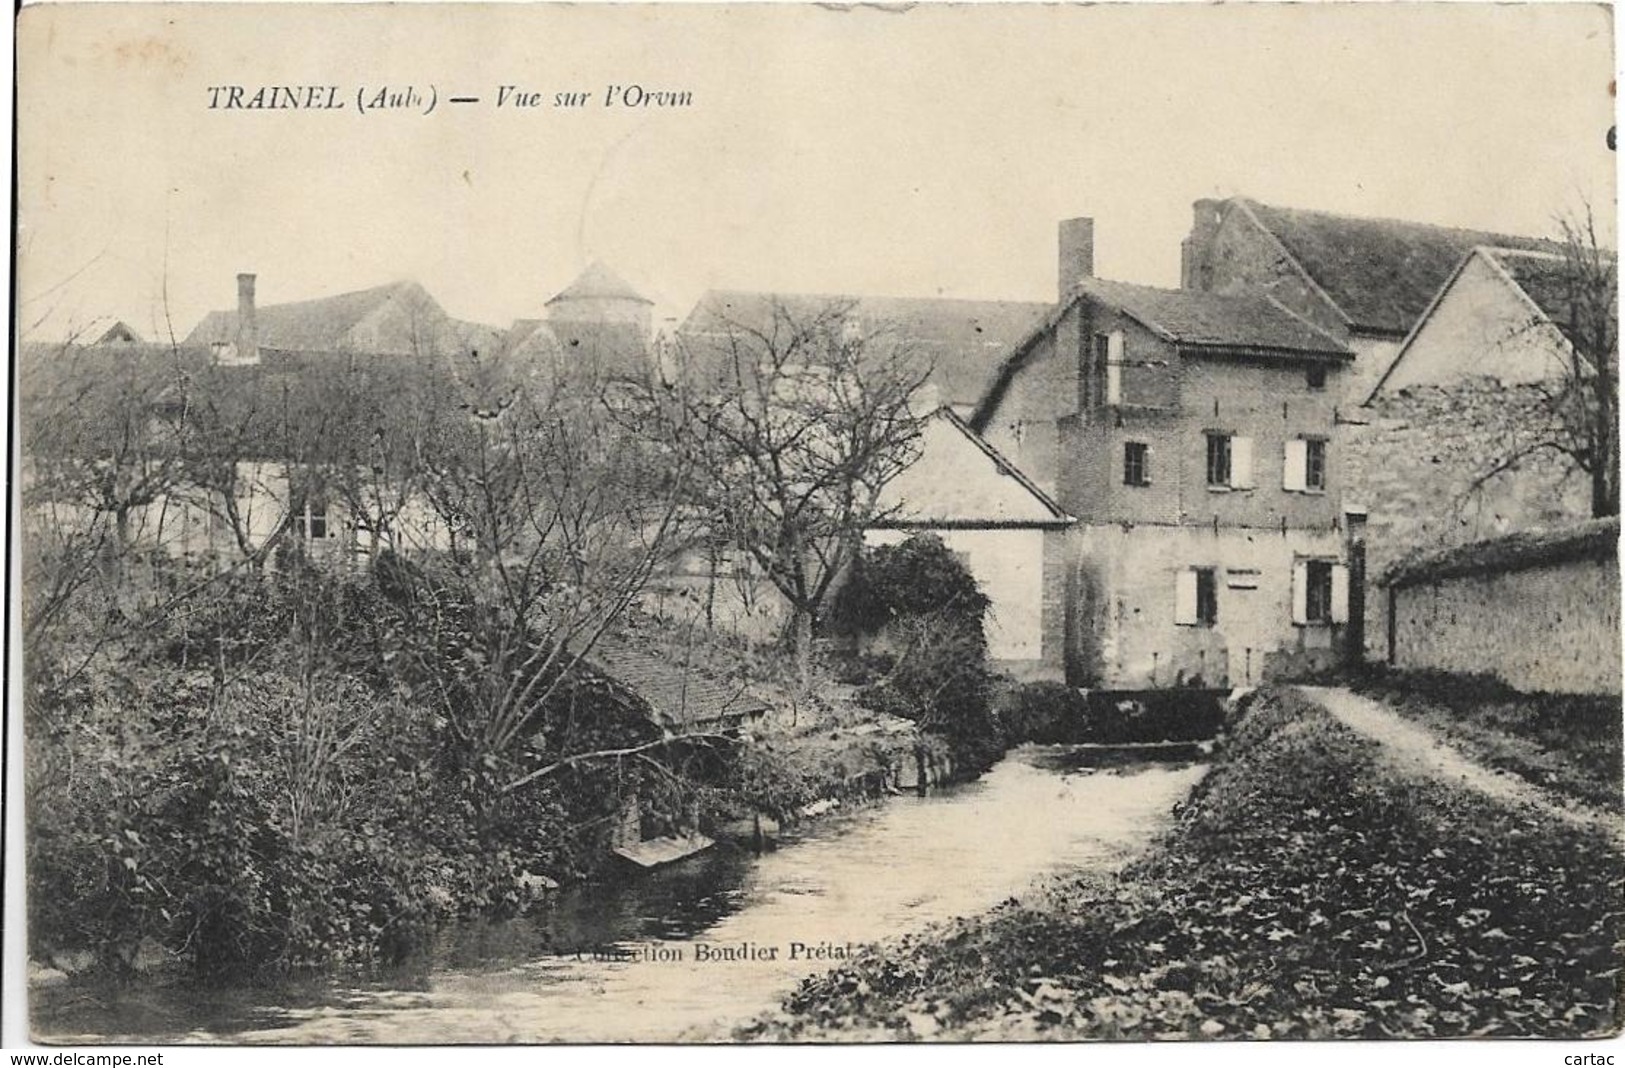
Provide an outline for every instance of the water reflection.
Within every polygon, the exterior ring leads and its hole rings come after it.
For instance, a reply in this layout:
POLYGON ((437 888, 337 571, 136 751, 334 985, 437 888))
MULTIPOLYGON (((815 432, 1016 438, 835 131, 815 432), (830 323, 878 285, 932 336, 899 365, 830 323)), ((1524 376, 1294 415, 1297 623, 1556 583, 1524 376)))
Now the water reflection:
POLYGON ((725 844, 663 869, 567 890, 546 910, 504 923, 470 924, 444 933, 428 983, 330 989, 321 1001, 245 997, 237 1015, 189 1002, 190 1018, 148 1029, 132 1019, 78 1017, 72 1030, 165 1036, 168 1041, 403 1043, 578 1041, 650 1041, 725 1037, 729 1027, 771 1007, 803 977, 839 963, 849 949, 993 906, 1049 873, 1076 867, 1110 868, 1144 845, 1204 770, 1181 752, 1162 752, 1163 763, 1113 751, 1046 747, 1017 750, 975 783, 842 812, 805 826, 763 856, 725 844))

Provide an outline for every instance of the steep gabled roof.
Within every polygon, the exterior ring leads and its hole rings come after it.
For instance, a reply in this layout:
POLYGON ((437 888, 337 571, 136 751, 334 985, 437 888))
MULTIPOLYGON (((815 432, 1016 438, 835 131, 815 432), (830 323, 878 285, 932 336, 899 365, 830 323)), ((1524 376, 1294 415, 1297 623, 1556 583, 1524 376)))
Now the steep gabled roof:
POLYGON ((1406 335, 1466 254, 1479 245, 1542 251, 1561 251, 1555 243, 1539 239, 1383 218, 1368 218, 1262 204, 1246 198, 1235 198, 1230 206, 1244 211, 1279 242, 1288 255, 1334 304, 1355 331, 1399 337, 1406 335))
MULTIPOLYGON (((440 345, 457 342, 459 329, 421 285, 413 281, 402 281, 359 291, 302 301, 258 306, 255 317, 260 347, 292 351, 334 352, 366 348, 381 352, 409 354, 416 345, 440 345), (359 342, 354 333, 369 317, 394 305, 405 311, 417 337, 400 336, 381 339, 378 343, 359 342)), ((238 313, 231 310, 209 312, 186 338, 184 343, 205 345, 233 343, 237 340, 238 313)))
POLYGON ((595 261, 586 268, 570 285, 547 301, 547 305, 573 300, 620 300, 652 305, 653 302, 638 292, 627 282, 601 262, 595 261))
POLYGON ((1001 360, 1011 347, 1042 321, 1054 305, 1038 302, 968 300, 949 298, 910 298, 752 292, 718 290, 706 293, 684 322, 680 332, 689 335, 721 334, 736 326, 768 332, 778 308, 798 319, 807 319, 831 308, 845 308, 861 330, 878 332, 933 365, 931 379, 947 402, 962 405, 975 405, 1001 360))
MULTIPOLYGON (((1375 399, 1410 355, 1424 329, 1476 260, 1488 265, 1490 277, 1497 278, 1505 285, 1510 298, 1524 301, 1530 319, 1518 333, 1528 334, 1528 327, 1547 322, 1572 344, 1577 342, 1574 299, 1576 284, 1575 266, 1566 255, 1543 251, 1480 246, 1469 251, 1444 282, 1363 401, 1368 404, 1375 399)), ((1610 296, 1609 317, 1617 321, 1616 258, 1612 252, 1600 251, 1598 266, 1609 273, 1602 283, 1610 296)), ((1477 354, 1469 349, 1461 354, 1468 359, 1477 354)), ((1579 339, 1580 346, 1587 343, 1583 337, 1579 339)))
MULTIPOLYGON (((1574 291, 1576 287, 1576 266, 1567 256, 1501 248, 1482 250, 1530 300, 1538 310, 1568 337, 1574 339, 1575 322, 1574 291)), ((1611 274, 1607 288, 1615 304, 1614 317, 1617 318, 1617 289, 1610 281, 1617 273, 1616 258, 1611 254, 1603 254, 1600 265, 1611 274)))
POLYGON ((124 321, 120 320, 112 324, 107 330, 103 332, 95 343, 99 345, 120 344, 141 344, 143 339, 124 321))
POLYGON ((923 429, 921 455, 886 486, 879 502, 885 511, 883 518, 871 524, 874 529, 991 528, 1061 528, 1074 522, 1058 503, 946 405, 929 415, 923 429))
POLYGON ((1191 290, 1169 289, 1087 278, 1078 284, 1078 293, 1118 309, 1169 341, 1184 347, 1259 351, 1353 359, 1349 349, 1330 335, 1293 314, 1263 295, 1252 294, 1220 294, 1191 290))

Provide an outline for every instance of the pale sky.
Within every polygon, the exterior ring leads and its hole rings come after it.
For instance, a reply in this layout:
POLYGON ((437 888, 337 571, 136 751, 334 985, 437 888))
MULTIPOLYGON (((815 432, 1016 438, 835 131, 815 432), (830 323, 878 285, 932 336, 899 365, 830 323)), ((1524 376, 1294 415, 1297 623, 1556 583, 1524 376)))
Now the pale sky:
POLYGON ((415 277, 455 316, 501 325, 532 316, 590 260, 602 259, 676 315, 708 287, 1053 300, 1057 220, 1094 215, 1099 275, 1174 286, 1193 198, 1243 193, 1271 203, 1526 233, 1550 233, 1555 215, 1590 201, 1613 239, 1614 155, 1606 150, 1613 33, 1608 9, 1592 5, 918 6, 906 11, 791 6, 96 6, 26 8, 19 27, 19 326, 53 338, 92 318, 124 318, 146 337, 163 336, 164 308, 180 336, 208 309, 233 307, 237 271, 256 271, 261 303, 300 299, 415 277), (208 86, 338 84, 346 109, 326 112, 208 110, 208 86), (356 87, 407 86, 481 96, 480 105, 439 104, 434 114, 356 113, 356 87), (540 92, 593 91, 585 109, 496 109, 493 98, 504 83, 540 92), (692 92, 684 110, 604 108, 610 83, 692 92))

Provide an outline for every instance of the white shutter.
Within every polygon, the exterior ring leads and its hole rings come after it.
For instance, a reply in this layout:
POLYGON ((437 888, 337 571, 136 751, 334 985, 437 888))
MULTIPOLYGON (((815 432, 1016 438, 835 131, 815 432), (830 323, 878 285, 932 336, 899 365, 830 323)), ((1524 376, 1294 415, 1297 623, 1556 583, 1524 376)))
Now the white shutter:
POLYGON ((1108 338, 1106 369, 1106 402, 1113 405, 1122 404, 1122 366, 1124 358, 1124 335, 1119 331, 1113 331, 1108 338))
POLYGON ((1308 624, 1308 564, 1302 560, 1294 563, 1292 587, 1292 623, 1299 625, 1308 624))
POLYGON ((1332 623, 1337 624, 1346 623, 1348 619, 1349 603, 1349 572, 1347 567, 1341 564, 1334 564, 1331 568, 1331 601, 1330 610, 1332 623))
POLYGON ((1308 442, 1302 439, 1289 439, 1285 444, 1283 475, 1283 489, 1290 491, 1304 491, 1307 487, 1307 466, 1308 442))
POLYGON ((1177 573, 1176 598, 1176 625, 1195 625, 1197 621, 1197 572, 1187 569, 1177 573))
POLYGON ((1254 487, 1253 472, 1253 442, 1251 438, 1237 436, 1232 439, 1232 469, 1231 486, 1235 488, 1250 488, 1254 487))

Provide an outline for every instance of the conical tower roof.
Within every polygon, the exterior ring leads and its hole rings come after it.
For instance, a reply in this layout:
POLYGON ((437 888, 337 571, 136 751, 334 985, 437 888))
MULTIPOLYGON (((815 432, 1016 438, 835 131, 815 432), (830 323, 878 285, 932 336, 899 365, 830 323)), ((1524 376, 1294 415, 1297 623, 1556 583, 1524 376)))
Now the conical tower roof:
POLYGON ((546 302, 549 307, 560 302, 575 300, 620 300, 652 305, 652 301, 640 294, 628 283, 601 262, 595 261, 582 272, 569 286, 546 302))

